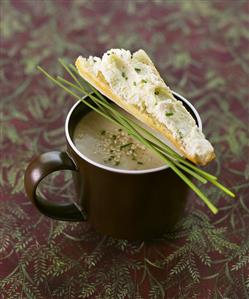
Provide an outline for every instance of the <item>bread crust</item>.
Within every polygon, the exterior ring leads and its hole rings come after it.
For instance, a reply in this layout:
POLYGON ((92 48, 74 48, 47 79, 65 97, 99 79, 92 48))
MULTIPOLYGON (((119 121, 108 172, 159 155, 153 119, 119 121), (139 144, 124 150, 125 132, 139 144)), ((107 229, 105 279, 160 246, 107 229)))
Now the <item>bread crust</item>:
MULTIPOLYGON (((124 100, 119 96, 117 94, 113 93, 109 85, 100 71, 97 76, 96 76, 85 67, 84 66, 83 58, 79 55, 75 63, 77 69, 79 73, 84 79, 98 90, 102 94, 111 100, 116 104, 139 120, 147 125, 157 131, 169 140, 179 151, 185 157, 194 163, 198 165, 204 166, 205 165, 215 158, 214 151, 204 157, 206 159, 201 159, 197 156, 190 155, 186 152, 182 146, 181 142, 176 139, 164 124, 162 124, 153 117, 146 112, 142 112, 139 108, 134 105, 130 104, 124 100)), ((149 63, 156 70, 157 74, 158 72, 150 58, 146 55, 149 63)), ((170 92, 171 97, 175 98, 174 97, 170 92)))

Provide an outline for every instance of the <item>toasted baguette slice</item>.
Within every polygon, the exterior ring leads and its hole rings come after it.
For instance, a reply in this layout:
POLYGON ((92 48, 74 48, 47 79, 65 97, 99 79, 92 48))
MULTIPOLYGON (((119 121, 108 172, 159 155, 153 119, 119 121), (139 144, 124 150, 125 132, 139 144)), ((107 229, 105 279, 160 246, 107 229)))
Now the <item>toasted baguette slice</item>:
POLYGON ((105 53, 102 58, 94 57, 84 58, 80 56, 76 61, 76 66, 79 73, 82 77, 104 95, 136 118, 161 134, 169 140, 182 154, 182 155, 198 165, 205 165, 215 158, 214 149, 210 143, 196 125, 195 120, 185 108, 180 101, 176 100, 169 88, 163 81, 151 60, 143 50, 139 50, 132 55, 129 51, 118 49, 112 49, 105 53))

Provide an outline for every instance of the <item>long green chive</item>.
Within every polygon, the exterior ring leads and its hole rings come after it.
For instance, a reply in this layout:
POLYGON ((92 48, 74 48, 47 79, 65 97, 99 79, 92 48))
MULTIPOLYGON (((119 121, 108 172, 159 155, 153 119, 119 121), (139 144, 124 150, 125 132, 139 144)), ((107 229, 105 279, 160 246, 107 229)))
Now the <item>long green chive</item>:
POLYGON ((48 74, 45 70, 40 67, 37 68, 53 82, 62 88, 67 92, 107 119, 116 124, 126 129, 127 132, 160 156, 163 161, 189 186, 204 202, 210 209, 215 214, 218 210, 201 191, 200 189, 193 184, 189 178, 182 173, 178 168, 179 168, 191 175, 203 183, 207 183, 208 181, 230 196, 235 197, 235 194, 218 182, 216 177, 198 168, 190 162, 186 160, 174 151, 163 142, 147 130, 136 123, 115 109, 113 105, 110 104, 102 94, 86 81, 87 84, 96 95, 96 96, 86 90, 81 83, 82 78, 81 76, 79 81, 72 71, 78 76, 79 76, 77 69, 72 65, 67 66, 61 59, 59 61, 65 69, 75 81, 77 85, 60 77, 55 78, 48 74), (65 86, 65 85, 69 86, 89 97, 97 107, 96 107, 65 86), (146 136, 140 135, 142 131, 146 136))
POLYGON ((84 89, 84 88, 80 82, 77 78, 75 75, 74 77, 74 75, 69 68, 64 62, 62 59, 59 59, 60 64, 62 65, 71 76, 79 86, 83 89, 84 89))
MULTIPOLYGON (((136 127, 137 127, 145 133, 157 141, 159 141, 160 145, 162 145, 164 149, 165 150, 175 157, 178 160, 182 163, 193 169, 193 170, 197 172, 210 181, 216 180, 218 179, 214 176, 200 169, 195 166, 190 162, 189 162, 183 158, 178 154, 174 151, 168 146, 159 139, 157 138, 147 130, 140 126, 136 123, 129 119, 129 123, 136 127)), ((91 84, 90 87, 95 93, 98 97, 102 99, 102 101, 103 101, 108 104, 107 100, 104 98, 102 94, 101 95, 97 89, 95 89, 91 84)), ((77 69, 71 63, 69 67, 78 75, 79 75, 77 69)), ((116 111, 115 112, 115 113, 119 113, 122 118, 123 116, 123 115, 116 111)), ((84 92, 85 94, 85 90, 81 90, 84 92)), ((229 193, 229 192, 226 193, 230 195, 231 196, 229 193)), ((224 186, 222 187, 226 189, 224 186)), ((229 191, 228 188, 227 191, 229 191)))
MULTIPOLYGON (((144 132, 148 134, 152 137, 157 139, 164 147, 164 150, 169 151, 170 151, 171 155, 175 155, 177 159, 181 161, 184 164, 188 166, 204 176, 210 181, 212 178, 212 180, 216 180, 217 179, 215 176, 211 175, 204 171, 198 168, 189 162, 184 159, 179 155, 175 152, 169 147, 160 140, 158 139, 152 134, 143 128, 141 127, 138 128, 144 131, 142 132, 144 132)), ((91 89, 97 94, 97 96, 101 98, 104 102, 110 106, 107 101, 94 87, 90 85, 91 89)), ((70 65, 71 69, 78 75, 78 72, 76 68, 72 65, 70 65)), ((75 77, 73 77, 76 82, 81 86, 81 91, 83 91, 86 95, 86 92, 82 86, 83 85, 79 84, 78 80, 75 80, 75 77)), ((119 113, 120 116, 123 117, 123 115, 116 111, 116 110, 112 108, 112 112, 113 110, 116 114, 119 113)), ((134 123, 133 121, 129 120, 129 122, 138 127, 138 124, 134 123)), ((65 67, 65 65, 63 62, 63 66, 65 67)), ((225 188, 224 185, 223 188, 225 188)))
POLYGON ((219 188, 224 192, 230 196, 234 198, 236 195, 231 191, 227 188, 218 182, 216 181, 211 181, 213 180, 209 181, 214 185, 219 188))
MULTIPOLYGON (((57 85, 59 86, 67 92, 73 96, 77 99, 82 101, 82 102, 93 110, 97 112, 109 120, 114 123, 119 124, 119 123, 112 118, 107 115, 107 114, 102 112, 99 110, 94 106, 72 91, 66 87, 59 81, 54 78, 50 75, 42 68, 39 66, 36 68, 39 70, 47 77, 53 82, 57 85)), ((90 94, 89 95, 90 97, 90 94)))
POLYGON ((60 81, 60 82, 65 84, 73 88, 74 88, 79 91, 82 92, 82 89, 74 84, 70 82, 59 76, 57 76, 57 80, 60 81))

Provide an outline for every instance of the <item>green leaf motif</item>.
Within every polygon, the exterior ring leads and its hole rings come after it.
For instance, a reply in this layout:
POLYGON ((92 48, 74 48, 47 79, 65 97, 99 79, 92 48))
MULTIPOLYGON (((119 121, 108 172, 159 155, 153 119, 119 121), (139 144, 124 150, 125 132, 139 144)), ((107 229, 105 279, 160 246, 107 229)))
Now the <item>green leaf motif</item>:
POLYGON ((10 1, 1 1, 1 9, 3 12, 3 14, 0 20, 0 31, 2 36, 7 39, 11 38, 15 33, 22 32, 26 30, 31 23, 31 18, 29 14, 25 14, 13 8, 10 1))
POLYGON ((89 284, 87 285, 83 285, 83 287, 80 293, 79 298, 88 298, 94 294, 96 289, 96 286, 93 284, 89 284))
POLYGON ((186 52, 182 52, 174 55, 174 59, 172 63, 173 63, 174 67, 177 68, 181 69, 187 67, 191 64, 192 60, 190 54, 186 52))
POLYGON ((174 267, 170 270, 170 274, 171 276, 175 275, 179 275, 184 269, 188 267, 189 262, 185 257, 185 256, 181 258, 174 267))

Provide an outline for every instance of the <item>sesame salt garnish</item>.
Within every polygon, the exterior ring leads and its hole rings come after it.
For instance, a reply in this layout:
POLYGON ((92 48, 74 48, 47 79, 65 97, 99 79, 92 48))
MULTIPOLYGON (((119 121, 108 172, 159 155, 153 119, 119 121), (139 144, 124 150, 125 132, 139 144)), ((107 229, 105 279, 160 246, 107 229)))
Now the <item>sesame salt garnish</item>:
POLYGON ((142 165, 144 163, 141 160, 144 154, 145 146, 138 143, 133 140, 134 139, 121 129, 118 128, 111 132, 106 130, 100 130, 100 142, 97 148, 97 151, 101 151, 104 155, 103 162, 114 166, 118 166, 124 158, 128 158, 132 160, 137 162, 138 165, 142 165))

